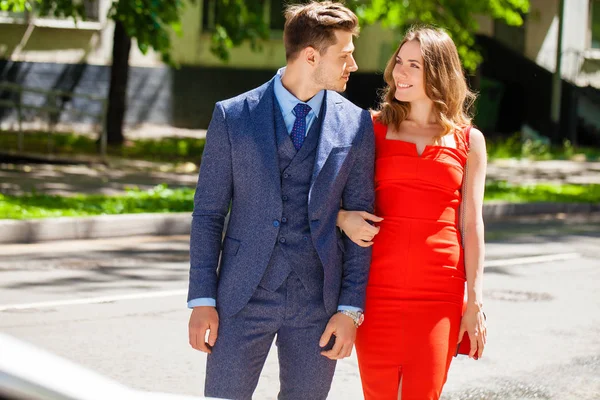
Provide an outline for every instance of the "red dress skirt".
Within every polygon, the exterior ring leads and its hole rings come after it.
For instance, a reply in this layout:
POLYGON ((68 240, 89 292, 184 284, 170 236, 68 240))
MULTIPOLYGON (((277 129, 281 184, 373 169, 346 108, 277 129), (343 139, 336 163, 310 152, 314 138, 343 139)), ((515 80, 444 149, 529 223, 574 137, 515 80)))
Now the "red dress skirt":
POLYGON ((461 318, 465 281, 463 253, 458 224, 463 172, 468 152, 468 131, 454 133, 456 148, 428 145, 420 156, 414 143, 386 139, 387 126, 375 121, 376 151, 375 183, 376 191, 376 214, 385 220, 378 224, 381 228, 374 241, 365 310, 365 323, 358 329, 356 346, 364 395, 367 400, 397 400, 401 383, 402 400, 426 400, 439 398, 456 348, 461 318))

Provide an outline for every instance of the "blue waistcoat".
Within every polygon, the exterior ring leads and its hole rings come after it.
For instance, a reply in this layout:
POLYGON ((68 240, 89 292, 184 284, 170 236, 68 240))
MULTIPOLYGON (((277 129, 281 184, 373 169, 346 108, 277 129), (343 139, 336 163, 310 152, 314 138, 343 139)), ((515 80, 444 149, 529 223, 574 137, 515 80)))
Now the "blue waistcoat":
POLYGON ((279 107, 274 100, 275 129, 279 169, 281 181, 281 194, 283 210, 277 242, 260 285, 268 290, 275 291, 285 280, 291 271, 295 272, 309 293, 321 293, 323 289, 323 270, 321 262, 312 242, 308 214, 308 197, 321 129, 321 120, 317 119, 312 125, 300 150, 296 151, 289 135, 279 107))

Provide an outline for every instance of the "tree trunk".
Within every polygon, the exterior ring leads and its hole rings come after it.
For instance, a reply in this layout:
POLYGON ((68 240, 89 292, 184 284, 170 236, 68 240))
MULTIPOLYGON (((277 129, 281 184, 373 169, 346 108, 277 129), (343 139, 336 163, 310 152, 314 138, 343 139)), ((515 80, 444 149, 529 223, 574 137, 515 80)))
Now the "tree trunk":
POLYGON ((126 110, 126 100, 129 69, 129 57, 131 45, 131 40, 127 35, 121 21, 115 21, 115 27, 113 45, 113 59, 112 63, 107 115, 106 121, 107 141, 109 145, 122 145, 124 141, 123 128, 123 123, 126 110))

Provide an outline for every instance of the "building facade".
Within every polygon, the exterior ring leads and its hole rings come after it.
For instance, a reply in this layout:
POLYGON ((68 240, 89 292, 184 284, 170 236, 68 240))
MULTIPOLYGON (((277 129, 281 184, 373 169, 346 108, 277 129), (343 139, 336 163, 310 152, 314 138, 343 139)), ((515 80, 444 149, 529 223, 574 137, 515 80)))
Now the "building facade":
MULTIPOLYGON (((224 63, 210 52, 210 37, 214 24, 215 0, 197 0, 188 4, 182 20, 182 36, 173 35, 173 57, 182 67, 175 69, 163 66, 158 55, 150 51, 144 56, 133 42, 130 58, 131 69, 126 123, 129 127, 150 124, 196 129, 206 128, 215 101, 238 94, 268 80, 285 61, 285 54, 282 42, 283 0, 265 0, 264 16, 271 28, 271 38, 263 43, 261 52, 253 52, 248 44, 232 50, 229 63, 224 63)), ((107 95, 114 24, 105 17, 113 0, 97 0, 88 4, 89 21, 75 23, 70 20, 29 18, 25 15, 0 14, 0 80, 17 82, 26 86, 107 95)), ((498 122, 498 114, 502 114, 502 103, 512 102, 511 96, 528 98, 527 107, 536 100, 526 94, 551 87, 551 76, 555 68, 558 22, 558 0, 530 0, 531 8, 522 27, 511 27, 489 18, 478 18, 480 29, 478 39, 485 60, 481 69, 482 83, 482 101, 489 104, 481 109, 496 108, 483 122, 485 128, 501 132, 514 130, 527 123, 543 131, 545 125, 531 120, 547 118, 544 104, 536 105, 539 111, 531 115, 517 115, 511 123, 498 122), (493 57, 500 52, 508 59, 498 61, 493 57), (540 80, 528 89, 531 80, 540 80), (514 65, 527 66, 520 70, 514 65)), ((565 0, 562 64, 562 75, 567 86, 600 88, 600 0, 565 0)), ((367 26, 356 41, 356 58, 360 69, 351 79, 346 96, 362 107, 374 106, 377 100, 376 90, 383 85, 381 72, 400 39, 398 34, 377 26, 367 26)), ((569 99, 566 114, 573 106, 593 122, 594 101, 585 98, 574 106, 569 99)), ((5 108, 0 114, 3 121, 10 121, 15 114, 5 108)), ((66 114, 60 117, 66 122, 73 119, 66 114)))

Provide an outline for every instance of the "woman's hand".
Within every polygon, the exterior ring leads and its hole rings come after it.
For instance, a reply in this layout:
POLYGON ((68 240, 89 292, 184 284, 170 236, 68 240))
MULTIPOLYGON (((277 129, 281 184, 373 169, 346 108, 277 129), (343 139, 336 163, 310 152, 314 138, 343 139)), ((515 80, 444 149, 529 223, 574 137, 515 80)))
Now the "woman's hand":
POLYGON ((353 211, 339 210, 337 221, 337 226, 341 228, 344 232, 353 242, 362 247, 368 247, 372 245, 374 236, 379 232, 380 228, 370 224, 366 221, 380 222, 384 219, 364 211, 353 211))
POLYGON ((465 332, 469 335, 471 349, 469 353, 469 357, 472 358, 477 354, 477 358, 481 358, 487 341, 487 330, 485 320, 485 316, 480 306, 473 303, 468 303, 462 318, 459 335, 459 342, 461 341, 465 332))

